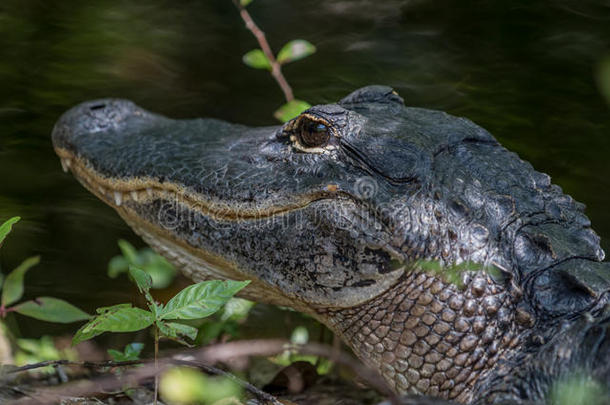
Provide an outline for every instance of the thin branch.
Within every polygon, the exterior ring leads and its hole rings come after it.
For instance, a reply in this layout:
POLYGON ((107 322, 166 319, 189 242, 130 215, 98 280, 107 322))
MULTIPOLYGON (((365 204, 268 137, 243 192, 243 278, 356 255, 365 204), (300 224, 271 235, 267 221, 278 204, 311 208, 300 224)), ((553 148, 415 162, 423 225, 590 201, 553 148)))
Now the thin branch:
POLYGON ((59 360, 51 360, 49 361, 45 361, 8 369, 5 372, 9 374, 32 370, 49 366, 59 366, 63 365, 78 366, 88 368, 122 367, 142 364, 146 361, 138 360, 116 362, 118 361, 107 361, 99 362, 81 361, 59 360))
POLYGON ((244 6, 242 6, 239 0, 233 0, 233 2, 238 9, 241 17, 245 24, 246 28, 250 30, 257 40, 261 49, 269 61, 272 67, 271 74, 274 78, 282 90, 284 94, 286 101, 289 102, 294 100, 293 90, 286 80, 281 70, 281 64, 276 59, 267 40, 264 32, 257 26, 244 6))

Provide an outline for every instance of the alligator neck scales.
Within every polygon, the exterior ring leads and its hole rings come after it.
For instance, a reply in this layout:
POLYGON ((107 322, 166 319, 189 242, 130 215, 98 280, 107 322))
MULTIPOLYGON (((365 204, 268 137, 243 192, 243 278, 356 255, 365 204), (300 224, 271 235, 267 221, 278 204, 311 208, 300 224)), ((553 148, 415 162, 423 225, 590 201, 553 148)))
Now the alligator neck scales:
POLYGON ((400 97, 386 86, 366 86, 334 104, 315 106, 282 127, 253 128, 212 119, 172 120, 146 111, 125 100, 105 100, 83 103, 64 114, 53 129, 53 144, 63 163, 85 187, 115 209, 137 233, 196 281, 211 278, 252 279, 244 294, 251 299, 285 305, 313 315, 338 333, 362 360, 378 370, 397 392, 432 395, 463 402, 545 401, 558 383, 576 373, 586 373, 601 384, 609 382, 610 345, 607 340, 610 269, 583 209, 545 176, 504 148, 488 132, 469 121, 436 111, 406 107, 400 97), (456 275, 454 268, 470 263, 456 275), (433 262, 434 272, 425 265, 433 262))

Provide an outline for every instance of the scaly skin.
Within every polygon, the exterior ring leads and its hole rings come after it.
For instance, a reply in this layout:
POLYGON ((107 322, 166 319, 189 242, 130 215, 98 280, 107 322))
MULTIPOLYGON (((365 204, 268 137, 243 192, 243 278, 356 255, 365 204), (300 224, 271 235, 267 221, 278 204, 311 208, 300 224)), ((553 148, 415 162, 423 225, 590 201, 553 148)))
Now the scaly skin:
POLYGON ((124 100, 102 100, 84 103, 65 113, 53 131, 54 146, 63 163, 84 186, 117 211, 135 231, 194 280, 225 278, 254 280, 244 294, 251 299, 289 306, 312 315, 338 333, 362 360, 377 369, 398 393, 425 394, 462 402, 545 401, 556 383, 575 373, 587 373, 602 384, 608 384, 610 355, 608 332, 610 269, 581 204, 575 202, 542 174, 504 148, 488 132, 469 121, 436 111, 405 107, 401 98, 388 87, 370 86, 354 92, 336 104, 315 106, 282 127, 251 128, 210 119, 176 121, 152 114, 124 100))

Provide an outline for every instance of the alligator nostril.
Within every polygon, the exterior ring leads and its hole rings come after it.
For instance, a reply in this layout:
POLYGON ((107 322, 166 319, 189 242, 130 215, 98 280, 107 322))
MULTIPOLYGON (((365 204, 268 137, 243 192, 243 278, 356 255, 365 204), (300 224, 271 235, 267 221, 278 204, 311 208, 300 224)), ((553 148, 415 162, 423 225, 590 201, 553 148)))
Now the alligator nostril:
POLYGON ((91 105, 90 110, 95 111, 93 110, 98 110, 102 109, 106 107, 106 104, 97 104, 92 106, 91 105))

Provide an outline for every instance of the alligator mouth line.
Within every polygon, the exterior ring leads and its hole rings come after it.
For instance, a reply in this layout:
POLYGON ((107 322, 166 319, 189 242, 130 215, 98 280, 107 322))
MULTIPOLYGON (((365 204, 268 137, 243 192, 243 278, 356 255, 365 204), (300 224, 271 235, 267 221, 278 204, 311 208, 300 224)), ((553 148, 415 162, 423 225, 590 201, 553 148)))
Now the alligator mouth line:
POLYGON ((188 190, 185 186, 168 181, 163 182, 147 177, 129 179, 125 180, 106 177, 93 168, 86 161, 63 148, 54 148, 60 159, 64 172, 71 170, 74 176, 87 188, 100 199, 110 205, 119 208, 127 201, 142 203, 158 200, 172 200, 184 204, 193 211, 218 221, 239 221, 267 219, 279 215, 303 209, 319 200, 343 198, 347 197, 346 193, 339 191, 335 185, 328 185, 325 190, 297 195, 293 200, 280 204, 262 204, 258 206, 240 206, 221 201, 215 202, 205 198, 201 195, 188 190))

